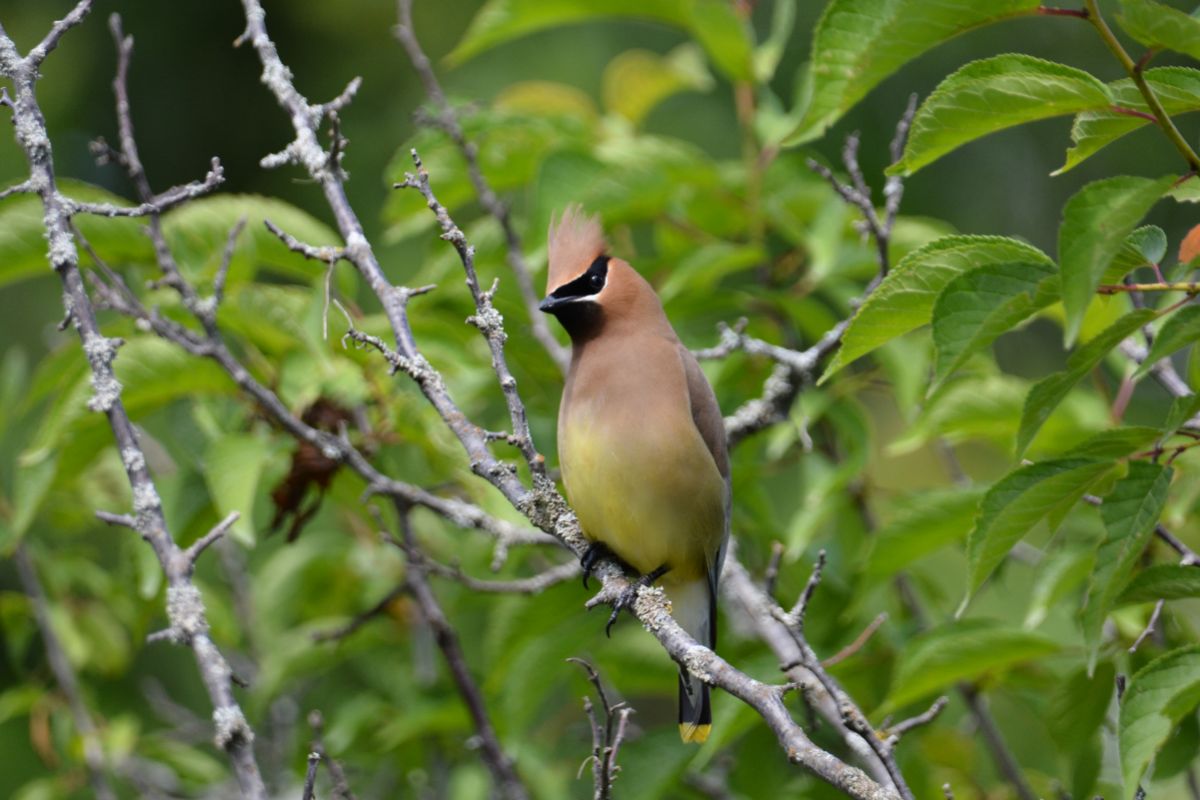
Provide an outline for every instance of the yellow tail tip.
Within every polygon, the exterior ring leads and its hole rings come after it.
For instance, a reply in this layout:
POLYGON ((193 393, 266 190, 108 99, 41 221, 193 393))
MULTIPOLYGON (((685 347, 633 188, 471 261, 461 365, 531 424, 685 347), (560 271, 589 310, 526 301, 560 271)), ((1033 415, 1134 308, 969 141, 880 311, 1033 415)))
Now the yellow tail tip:
POLYGON ((702 744, 706 742, 711 732, 711 724, 695 725, 682 722, 679 726, 679 731, 682 742, 687 743, 702 744))

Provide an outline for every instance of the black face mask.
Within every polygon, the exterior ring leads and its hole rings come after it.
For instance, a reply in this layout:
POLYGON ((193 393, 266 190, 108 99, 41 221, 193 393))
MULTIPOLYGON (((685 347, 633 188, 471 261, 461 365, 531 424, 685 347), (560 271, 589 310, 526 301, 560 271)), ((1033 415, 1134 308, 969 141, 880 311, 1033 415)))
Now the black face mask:
POLYGON ((596 295, 604 288, 607 278, 609 259, 608 255, 601 255, 596 258, 585 272, 577 278, 559 287, 540 303, 539 309, 547 313, 558 314, 568 306, 579 303, 580 298, 596 295))

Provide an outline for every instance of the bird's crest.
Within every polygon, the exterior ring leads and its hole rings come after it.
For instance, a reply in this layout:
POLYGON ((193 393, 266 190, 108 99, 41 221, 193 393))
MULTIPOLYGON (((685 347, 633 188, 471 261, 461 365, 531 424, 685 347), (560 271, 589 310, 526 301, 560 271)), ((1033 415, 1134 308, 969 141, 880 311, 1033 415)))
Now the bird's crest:
POLYGON ((599 255, 603 254, 606 248, 602 227, 597 216, 587 215, 579 205, 574 204, 568 206, 556 221, 552 216, 548 233, 548 261, 547 294, 583 273, 599 255))

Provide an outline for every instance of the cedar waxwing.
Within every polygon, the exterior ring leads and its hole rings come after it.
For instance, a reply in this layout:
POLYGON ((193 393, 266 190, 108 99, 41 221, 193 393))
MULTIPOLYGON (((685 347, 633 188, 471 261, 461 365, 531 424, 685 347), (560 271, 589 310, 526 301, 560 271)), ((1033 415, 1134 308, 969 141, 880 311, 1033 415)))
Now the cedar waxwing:
MULTIPOLYGON (((638 587, 660 579, 677 622, 699 642, 716 648, 717 587, 730 525, 730 473, 723 419, 714 394, 695 358, 679 341, 652 286, 624 261, 608 256, 599 221, 573 206, 551 225, 548 240, 548 294, 539 309, 556 316, 572 339, 572 355, 558 418, 558 451, 567 495, 592 546, 583 558, 585 587, 591 566, 607 551, 643 576, 615 606, 609 628, 622 607, 632 602, 638 587)), ((705 742, 712 726, 709 687, 681 670, 679 681, 679 728, 683 742, 705 742)))

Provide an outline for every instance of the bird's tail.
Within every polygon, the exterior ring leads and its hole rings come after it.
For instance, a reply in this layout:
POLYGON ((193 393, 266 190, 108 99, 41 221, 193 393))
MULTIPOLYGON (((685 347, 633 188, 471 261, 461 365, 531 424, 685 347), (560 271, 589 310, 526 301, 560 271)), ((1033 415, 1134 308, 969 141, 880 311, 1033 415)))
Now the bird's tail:
POLYGON ((702 744, 707 740, 711 731, 712 718, 709 686, 681 671, 679 677, 679 729, 681 740, 685 743, 702 744))
MULTIPOLYGON (((715 647, 715 606, 708 580, 703 579, 666 587, 672 603, 672 612, 677 622, 698 641, 711 647, 715 647)), ((679 730, 682 742, 700 744, 706 741, 711 731, 712 717, 709 686, 681 669, 679 676, 679 730)))

